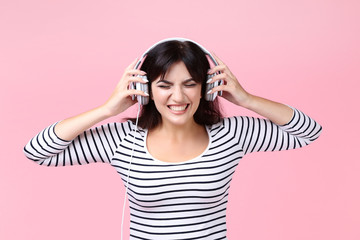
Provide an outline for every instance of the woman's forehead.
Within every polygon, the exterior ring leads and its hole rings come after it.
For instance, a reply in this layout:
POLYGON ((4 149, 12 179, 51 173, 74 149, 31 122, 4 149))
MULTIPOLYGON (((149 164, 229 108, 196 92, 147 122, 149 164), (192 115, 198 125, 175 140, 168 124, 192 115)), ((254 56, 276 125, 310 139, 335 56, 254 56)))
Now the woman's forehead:
POLYGON ((163 78, 161 79, 171 80, 180 79, 184 80, 192 78, 192 77, 187 68, 184 62, 180 61, 182 62, 177 62, 172 64, 163 75, 163 78))

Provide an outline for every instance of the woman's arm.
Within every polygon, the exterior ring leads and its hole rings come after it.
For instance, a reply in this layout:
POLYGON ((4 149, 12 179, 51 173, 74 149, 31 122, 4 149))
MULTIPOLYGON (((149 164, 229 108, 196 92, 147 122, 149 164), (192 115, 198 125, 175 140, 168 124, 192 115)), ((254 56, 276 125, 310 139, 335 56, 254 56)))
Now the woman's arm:
POLYGON ((98 162, 110 163, 115 150, 122 140, 122 139, 131 129, 128 123, 111 123, 86 130, 70 141, 64 140, 57 136, 54 130, 57 123, 55 123, 46 128, 32 138, 24 148, 24 152, 26 157, 40 165, 49 166, 57 166, 80 165, 98 162))
POLYGON ((294 114, 293 109, 281 103, 276 102, 260 97, 253 95, 249 93, 242 87, 237 79, 227 66, 214 54, 213 54, 219 65, 211 69, 208 73, 212 74, 216 72, 220 72, 221 73, 213 77, 211 82, 215 82, 220 80, 220 79, 224 81, 224 84, 216 87, 212 89, 209 93, 213 93, 217 91, 223 91, 223 97, 229 101, 239 106, 243 107, 252 111, 268 119, 274 123, 279 125, 283 125, 289 122, 294 114))
POLYGON ((128 89, 129 82, 145 82, 139 77, 133 75, 144 75, 145 72, 133 69, 136 62, 135 60, 131 65, 129 65, 110 98, 101 106, 73 117, 68 118, 46 128, 29 141, 24 150, 25 155, 30 159, 42 165, 53 166, 61 166, 79 164, 83 164, 93 162, 109 162, 114 150, 121 139, 121 134, 126 127, 121 126, 121 132, 118 124, 113 124, 103 125, 97 128, 89 129, 89 128, 103 120, 116 115, 124 111, 136 102, 131 99, 132 94, 146 96, 142 91, 128 89))
POLYGON ((307 145, 319 137, 322 128, 318 123, 308 116, 300 111, 292 108, 286 105, 253 95, 244 90, 236 78, 225 64, 219 58, 215 56, 216 60, 218 61, 219 65, 210 70, 209 74, 221 71, 220 74, 213 77, 212 82, 220 80, 224 80, 225 84, 214 88, 210 93, 218 91, 223 91, 223 97, 233 103, 257 113, 266 119, 243 117, 233 118, 232 121, 235 121, 233 125, 239 126, 239 130, 237 131, 239 142, 245 154, 254 151, 272 151, 292 149, 301 147, 307 145))
POLYGON ((55 128, 55 133, 61 138, 69 141, 73 139, 81 133, 96 124, 110 117, 115 116, 119 114, 127 109, 131 106, 137 102, 132 100, 131 96, 136 95, 149 96, 141 91, 133 89, 128 88, 130 82, 140 82, 145 83, 143 79, 139 77, 136 77, 136 75, 145 75, 146 73, 142 71, 137 69, 133 69, 136 63, 136 59, 132 64, 127 67, 122 77, 109 99, 102 105, 98 107, 86 112, 73 117, 68 118, 58 123, 55 128))
POLYGON ((320 136, 322 129, 321 125, 311 118, 302 112, 294 108, 292 117, 289 122, 283 125, 277 125, 268 119, 251 117, 233 117, 226 120, 231 122, 230 126, 233 126, 237 141, 244 154, 261 151, 279 151, 300 148, 308 145, 314 141, 320 136))

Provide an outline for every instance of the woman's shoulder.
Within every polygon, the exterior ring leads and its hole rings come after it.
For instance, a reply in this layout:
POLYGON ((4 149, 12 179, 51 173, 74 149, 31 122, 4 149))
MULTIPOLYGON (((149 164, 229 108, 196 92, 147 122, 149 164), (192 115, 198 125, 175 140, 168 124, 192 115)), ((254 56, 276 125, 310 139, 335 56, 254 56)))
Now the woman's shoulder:
POLYGON ((229 131, 232 129, 236 128, 239 123, 241 118, 243 118, 243 116, 231 116, 229 117, 224 117, 220 119, 220 121, 214 124, 207 126, 209 130, 213 133, 218 133, 224 131, 229 131))
POLYGON ((246 116, 226 116, 228 117, 223 117, 219 120, 220 121, 211 125, 208 126, 211 128, 216 128, 220 126, 228 124, 233 122, 238 121, 242 118, 246 118, 246 116))
POLYGON ((147 129, 144 129, 139 126, 135 125, 137 124, 131 120, 124 120, 126 121, 119 122, 115 122, 109 123, 111 130, 113 130, 118 133, 125 135, 131 134, 131 132, 137 132, 141 134, 139 135, 144 135, 147 129))

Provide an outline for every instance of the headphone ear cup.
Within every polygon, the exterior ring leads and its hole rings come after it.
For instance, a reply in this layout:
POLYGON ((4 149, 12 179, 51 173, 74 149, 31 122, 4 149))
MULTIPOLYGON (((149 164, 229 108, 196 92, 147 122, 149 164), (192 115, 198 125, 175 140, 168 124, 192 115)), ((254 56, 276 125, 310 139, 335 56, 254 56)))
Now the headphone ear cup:
MULTIPOLYGON (((144 92, 145 93, 149 94, 149 83, 145 83, 135 82, 133 84, 132 82, 133 89, 139 90, 144 92)), ((147 97, 139 95, 136 96, 138 102, 142 105, 145 105, 149 103, 149 99, 148 95, 147 97)), ((141 77, 142 79, 147 81, 147 77, 142 75, 137 75, 137 77, 141 77)), ((134 101, 134 96, 133 99, 134 101)))
MULTIPOLYGON (((205 94, 205 100, 210 101, 214 101, 217 95, 221 96, 222 95, 222 91, 217 92, 210 94, 208 94, 206 93, 215 87, 223 84, 223 82, 224 81, 220 80, 219 81, 211 83, 207 83, 206 85, 205 94)), ((213 74, 208 74, 207 77, 207 81, 211 80, 211 79, 218 74, 215 73, 213 74)))

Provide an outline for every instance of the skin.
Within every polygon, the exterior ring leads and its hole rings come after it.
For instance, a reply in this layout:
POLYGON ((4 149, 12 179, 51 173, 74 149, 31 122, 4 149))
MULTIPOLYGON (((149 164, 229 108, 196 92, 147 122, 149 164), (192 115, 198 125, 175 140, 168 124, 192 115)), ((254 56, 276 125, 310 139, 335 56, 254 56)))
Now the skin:
POLYGON ((209 74, 211 74, 219 71, 222 73, 212 78, 214 79, 210 82, 214 82, 223 79, 226 83, 212 89, 211 93, 218 91, 223 91, 223 97, 234 104, 245 108, 255 112, 264 117, 279 125, 283 125, 289 122, 293 115, 293 110, 289 107, 281 103, 276 102, 257 96, 251 94, 246 91, 240 84, 236 77, 232 73, 225 63, 220 60, 213 52, 212 54, 219 64, 210 70, 209 74))
POLYGON ((201 96, 201 84, 197 83, 193 80, 184 63, 183 62, 179 62, 173 64, 163 79, 158 78, 152 82, 152 95, 151 97, 154 102, 157 109, 160 113, 162 117, 162 125, 166 125, 171 129, 173 125, 178 125, 179 127, 183 127, 195 125, 195 122, 193 116, 198 108, 201 96), (181 108, 182 111, 176 111, 175 108, 181 108), (186 109, 182 110, 185 105, 186 109))
MULTIPOLYGON (((208 144, 208 136, 204 126, 201 126, 195 123, 192 116, 195 112, 200 100, 201 94, 201 85, 189 86, 194 82, 188 81, 191 77, 186 68, 183 62, 173 64, 165 76, 166 82, 161 82, 157 78, 152 84, 153 93, 151 97, 162 116, 162 123, 154 129, 148 133, 147 146, 150 153, 156 158, 163 161, 171 160, 177 162, 184 161, 197 156, 203 152, 208 144), (184 112, 173 111, 168 107, 171 105, 181 106, 185 104, 188 106, 184 112)), ((145 83, 145 81, 136 75, 145 75, 146 73, 140 70, 133 69, 137 61, 137 59, 126 68, 122 77, 118 83, 112 94, 105 103, 91 110, 73 117, 68 118, 58 123, 55 128, 55 133, 61 138, 65 140, 71 140, 84 131, 96 124, 110 117, 118 115, 137 102, 131 99, 131 95, 137 95, 148 96, 140 91, 132 89, 128 89, 129 82, 140 82, 145 83)), ((223 79, 225 84, 212 89, 211 93, 218 91, 223 91, 222 97, 236 105, 253 111, 279 125, 287 124, 293 116, 293 110, 289 107, 283 104, 250 94, 245 90, 224 62, 212 53, 219 64, 210 70, 209 74, 216 72, 222 73, 212 78, 212 82, 223 79)))
POLYGON ((205 150, 209 143, 209 138, 206 130, 204 126, 199 125, 195 122, 193 117, 199 105, 201 96, 201 84, 196 82, 192 78, 183 62, 179 62, 173 64, 163 79, 157 78, 152 83, 152 100, 154 100, 155 105, 162 117, 162 123, 155 128, 148 132, 147 139, 147 147, 150 154, 157 159, 163 161, 179 162, 191 159, 201 154, 205 150))

